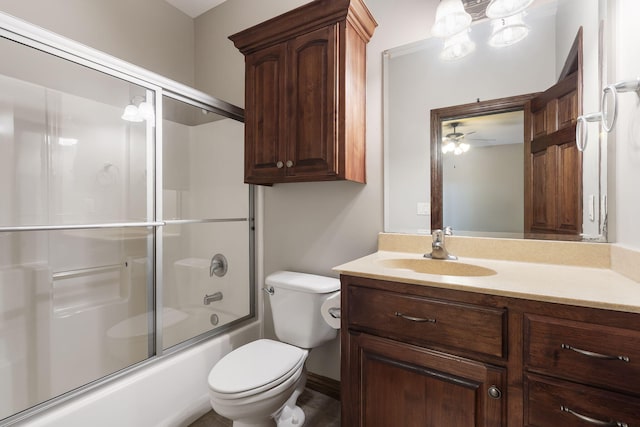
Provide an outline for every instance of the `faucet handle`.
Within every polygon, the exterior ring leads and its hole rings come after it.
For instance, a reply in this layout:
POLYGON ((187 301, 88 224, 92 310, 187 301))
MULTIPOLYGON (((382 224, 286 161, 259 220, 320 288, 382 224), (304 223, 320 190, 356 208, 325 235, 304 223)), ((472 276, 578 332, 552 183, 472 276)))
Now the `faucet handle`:
POLYGON ((446 226, 444 229, 444 234, 449 236, 453 235, 453 228, 450 226, 446 226))
POLYGON ((432 237, 434 241, 438 241, 442 240, 443 232, 441 229, 435 229, 437 230, 432 230, 432 237))

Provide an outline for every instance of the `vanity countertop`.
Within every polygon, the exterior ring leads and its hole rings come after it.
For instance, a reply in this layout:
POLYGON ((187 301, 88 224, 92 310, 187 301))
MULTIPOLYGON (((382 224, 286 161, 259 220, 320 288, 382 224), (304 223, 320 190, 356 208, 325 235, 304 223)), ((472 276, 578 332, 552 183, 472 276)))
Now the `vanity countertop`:
POLYGON ((452 276, 421 273, 409 269, 385 267, 385 260, 396 259, 424 259, 422 253, 379 250, 372 254, 338 266, 334 270, 347 275, 415 284, 448 289, 452 289, 533 300, 629 312, 640 313, 640 283, 624 276, 609 268, 489 259, 470 257, 461 257, 456 261, 427 260, 427 262, 436 262, 465 263, 495 270, 496 274, 487 276, 452 276))

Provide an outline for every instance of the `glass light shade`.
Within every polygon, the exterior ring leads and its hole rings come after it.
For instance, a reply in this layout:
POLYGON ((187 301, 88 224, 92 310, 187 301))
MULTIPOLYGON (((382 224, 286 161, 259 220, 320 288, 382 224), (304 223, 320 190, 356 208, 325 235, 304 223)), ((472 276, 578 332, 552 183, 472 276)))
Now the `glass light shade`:
POLYGON ((489 45, 493 47, 505 47, 516 43, 524 39, 529 34, 529 27, 523 22, 523 13, 520 14, 498 19, 492 21, 492 34, 489 40, 489 45))
POLYGON ((486 16, 491 19, 503 18, 517 14, 525 10, 534 0, 492 0, 487 7, 485 13, 486 16))
POLYGON ((474 51, 476 46, 474 42, 470 40, 467 29, 445 40, 443 49, 440 56, 444 60, 454 60, 459 59, 469 54, 474 51))
POLYGON ((128 104, 125 108, 123 115, 121 117, 123 120, 131 122, 140 122, 144 120, 139 114, 138 109, 139 108, 132 104, 128 104))
POLYGON ((443 145, 442 147, 442 151, 444 154, 454 151, 456 147, 456 145, 453 141, 449 141, 449 142, 443 145))
POLYGON ((458 33, 468 28, 472 21, 471 15, 466 12, 463 5, 462 0, 441 0, 441 1, 437 8, 435 22, 432 28, 431 32, 433 36, 438 37, 446 38, 458 33))
POLYGON ((139 104, 138 109, 138 113, 139 117, 143 120, 154 121, 155 119, 155 115, 154 110, 152 105, 144 101, 139 104))

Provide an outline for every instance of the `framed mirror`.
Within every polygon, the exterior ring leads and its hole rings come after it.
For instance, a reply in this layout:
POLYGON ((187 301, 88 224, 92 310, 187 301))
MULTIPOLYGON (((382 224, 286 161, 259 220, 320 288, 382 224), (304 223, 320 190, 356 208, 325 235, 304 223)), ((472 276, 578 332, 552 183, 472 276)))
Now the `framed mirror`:
POLYGON ((485 18, 474 23, 469 34, 477 47, 471 54, 455 61, 441 59, 442 39, 430 38, 384 52, 385 232, 430 233, 431 229, 452 226, 455 234, 478 236, 569 239, 603 241, 607 209, 600 209, 606 201, 606 143, 593 127, 590 144, 579 160, 579 199, 572 205, 580 221, 575 230, 549 233, 531 232, 532 218, 525 219, 525 196, 519 197, 519 206, 514 206, 503 184, 519 182, 523 192, 532 170, 522 159, 520 177, 508 178, 504 175, 491 178, 487 172, 471 175, 471 170, 480 169, 468 153, 458 156, 454 165, 443 164, 442 141, 448 134, 463 133, 465 139, 496 139, 484 142, 485 160, 477 160, 494 172, 506 172, 515 162, 499 163, 497 152, 509 148, 496 134, 496 126, 491 125, 492 136, 471 127, 468 119, 486 116, 497 118, 495 114, 523 110, 525 104, 536 94, 542 93, 560 80, 578 32, 582 27, 582 92, 576 100, 576 110, 582 113, 598 111, 602 77, 602 26, 600 9, 607 0, 536 0, 529 8, 525 21, 530 29, 529 35, 519 43, 500 49, 488 46, 487 41, 491 35, 491 23, 485 18), (436 182, 447 166, 456 173, 451 184, 436 182), (483 196, 487 191, 504 195, 502 203, 491 203, 483 196), (491 224, 478 225, 478 218, 491 219, 491 224), (447 215, 447 206, 456 204, 453 214, 447 215), (433 122, 434 111, 442 128, 433 122), (434 146, 432 140, 439 141, 440 148, 434 146), (468 167, 461 167, 463 161, 468 162, 468 167), (469 111, 459 110, 464 105, 469 111))

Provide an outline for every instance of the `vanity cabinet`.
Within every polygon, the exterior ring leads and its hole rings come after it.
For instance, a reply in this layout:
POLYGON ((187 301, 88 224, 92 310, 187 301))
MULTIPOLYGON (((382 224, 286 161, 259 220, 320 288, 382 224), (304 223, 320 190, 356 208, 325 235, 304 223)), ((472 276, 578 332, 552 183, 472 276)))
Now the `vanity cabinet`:
POLYGON ((342 316, 341 328, 342 360, 342 423, 349 426, 474 426, 545 427, 556 426, 579 427, 598 426, 627 427, 640 426, 640 314, 598 309, 462 291, 431 286, 371 279, 342 274, 342 316))
POLYGON ((362 0, 317 0, 275 18, 231 36, 235 45, 245 56, 245 183, 268 184, 287 182, 343 180, 365 183, 365 145, 366 45, 373 33, 376 24, 362 0))
POLYGON ((504 308, 433 297, 424 293, 427 288, 414 287, 408 293, 406 285, 342 276, 343 319, 342 332, 342 424, 350 426, 418 426, 495 427, 506 426, 506 400, 502 397, 507 384, 505 339, 506 313, 504 308))
MULTIPOLYGON (((610 318, 595 323, 593 318, 582 318, 577 321, 573 319, 524 314, 525 338, 525 368, 527 372, 525 379, 526 401, 525 426, 543 426, 552 425, 575 426, 595 425, 604 426, 629 426, 640 425, 640 330, 627 327, 638 323, 634 316, 627 316, 629 323, 619 321, 617 326, 608 325, 610 318)), ((611 316, 621 317, 620 313, 610 313, 611 316)))

